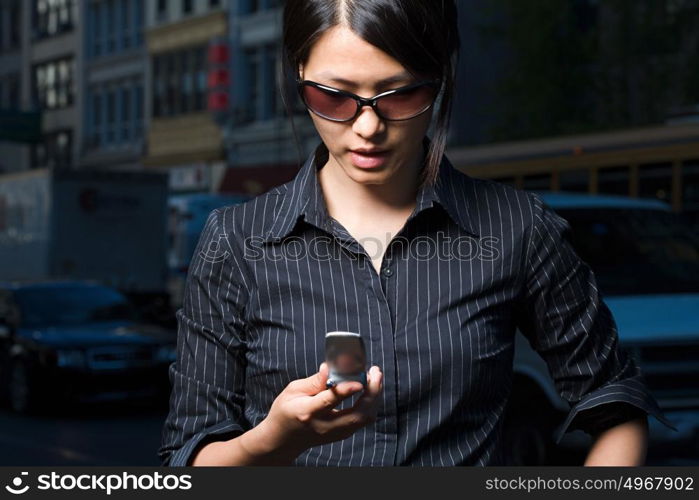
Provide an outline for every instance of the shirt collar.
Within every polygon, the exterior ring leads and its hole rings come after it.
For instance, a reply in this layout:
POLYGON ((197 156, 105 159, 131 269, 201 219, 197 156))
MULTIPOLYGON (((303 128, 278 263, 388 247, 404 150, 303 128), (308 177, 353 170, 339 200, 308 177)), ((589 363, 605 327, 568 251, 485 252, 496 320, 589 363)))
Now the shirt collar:
MULTIPOLYGON (((292 231, 301 216, 307 221, 330 232, 330 219, 317 175, 317 171, 327 161, 328 151, 322 140, 309 155, 294 179, 287 184, 287 189, 280 194, 283 198, 282 202, 270 227, 266 232, 263 238, 265 242, 279 241, 292 231)), ((456 170, 446 156, 442 155, 437 179, 434 185, 421 186, 416 197, 416 214, 423 210, 431 207, 436 203, 442 206, 453 220, 465 231, 475 236, 479 236, 475 220, 471 218, 466 197, 475 192, 472 185, 473 179, 462 172, 456 170)), ((424 148, 429 147, 429 140, 426 136, 422 143, 424 148)))

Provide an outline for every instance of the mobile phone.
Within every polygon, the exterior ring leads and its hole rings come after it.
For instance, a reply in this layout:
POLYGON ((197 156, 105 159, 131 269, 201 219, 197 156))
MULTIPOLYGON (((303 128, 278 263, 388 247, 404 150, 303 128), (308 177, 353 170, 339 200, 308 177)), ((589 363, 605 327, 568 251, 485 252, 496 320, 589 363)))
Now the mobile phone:
POLYGON ((332 331, 325 334, 325 351, 326 359, 329 369, 328 379, 326 383, 326 387, 330 388, 344 381, 359 381, 365 388, 367 384, 366 365, 366 353, 363 341, 359 333, 345 331, 332 331))

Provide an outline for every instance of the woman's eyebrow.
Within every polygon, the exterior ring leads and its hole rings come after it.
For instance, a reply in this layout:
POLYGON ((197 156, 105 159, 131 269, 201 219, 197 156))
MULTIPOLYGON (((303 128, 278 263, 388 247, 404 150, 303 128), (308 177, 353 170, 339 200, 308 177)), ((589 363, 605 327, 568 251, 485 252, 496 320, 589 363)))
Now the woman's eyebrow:
MULTIPOLYGON (((406 71, 378 81, 377 81, 375 86, 379 87, 408 80, 412 78, 412 75, 406 71)), ((318 76, 326 78, 333 82, 348 86, 353 88, 357 88, 357 83, 340 77, 328 71, 318 73, 318 76)))

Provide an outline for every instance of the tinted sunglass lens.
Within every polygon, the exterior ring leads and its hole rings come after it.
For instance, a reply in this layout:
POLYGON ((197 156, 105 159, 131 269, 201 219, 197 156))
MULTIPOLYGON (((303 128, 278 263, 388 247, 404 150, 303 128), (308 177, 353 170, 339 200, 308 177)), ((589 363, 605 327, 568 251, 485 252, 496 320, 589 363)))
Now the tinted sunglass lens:
POLYGON ((356 111, 357 105, 355 100, 345 96, 340 96, 309 85, 304 85, 302 89, 305 102, 308 107, 313 111, 325 117, 337 120, 347 120, 353 117, 356 111))
POLYGON ((379 99, 377 104, 380 111, 388 120, 398 120, 410 118, 426 110, 432 103, 435 97, 435 90, 432 86, 424 85, 415 88, 384 97, 379 99))

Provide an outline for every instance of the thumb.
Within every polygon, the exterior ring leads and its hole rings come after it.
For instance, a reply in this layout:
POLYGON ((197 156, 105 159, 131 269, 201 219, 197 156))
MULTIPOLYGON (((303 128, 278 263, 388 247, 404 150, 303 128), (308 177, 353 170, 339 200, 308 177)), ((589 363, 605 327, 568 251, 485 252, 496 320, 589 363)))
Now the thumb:
POLYGON ((319 371, 316 373, 304 379, 300 379, 304 382, 300 389, 305 393, 310 395, 314 395, 326 389, 326 384, 329 374, 329 370, 326 362, 323 362, 319 367, 319 371))

